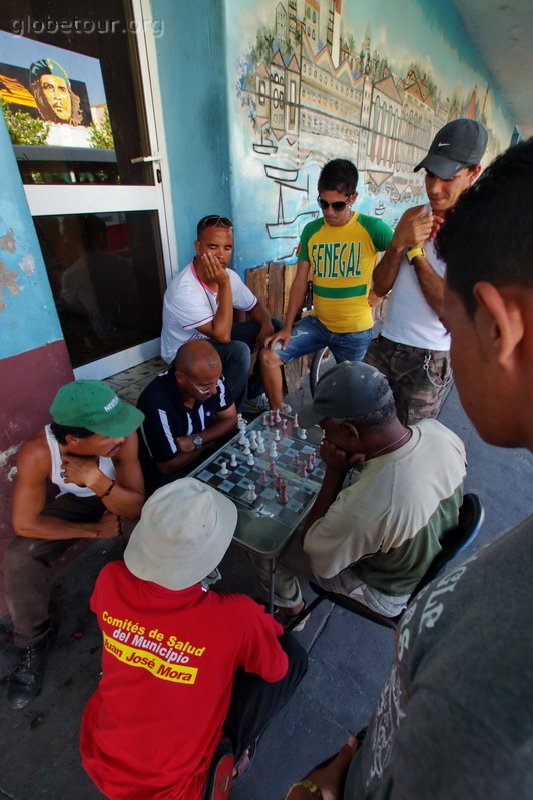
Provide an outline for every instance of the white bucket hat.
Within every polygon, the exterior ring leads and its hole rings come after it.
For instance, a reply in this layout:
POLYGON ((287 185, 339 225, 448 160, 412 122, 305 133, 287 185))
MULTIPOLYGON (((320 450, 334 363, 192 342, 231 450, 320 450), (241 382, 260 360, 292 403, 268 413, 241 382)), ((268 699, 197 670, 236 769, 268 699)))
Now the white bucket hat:
POLYGON ((237 510, 233 502, 211 487, 194 478, 184 478, 168 484, 156 491, 144 505, 139 523, 134 528, 124 553, 124 560, 128 569, 140 579, 156 583, 168 589, 178 590, 190 587, 204 578, 220 563, 231 541, 237 522, 237 510))

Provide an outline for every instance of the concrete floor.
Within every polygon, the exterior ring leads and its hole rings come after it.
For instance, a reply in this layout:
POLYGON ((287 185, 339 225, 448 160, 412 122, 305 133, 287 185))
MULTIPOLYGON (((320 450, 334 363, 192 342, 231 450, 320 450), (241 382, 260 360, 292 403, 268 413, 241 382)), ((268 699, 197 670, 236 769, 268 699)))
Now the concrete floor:
MULTIPOLYGON (((100 639, 95 621, 88 609, 88 599, 98 570, 109 560, 120 557, 121 545, 117 542, 96 542, 54 579, 53 604, 59 610, 57 638, 50 652, 46 679, 41 695, 23 711, 11 711, 3 697, 0 703, 0 724, 3 736, 0 757, 0 798, 7 800, 94 800, 102 797, 81 768, 78 751, 79 720, 85 703, 96 687, 100 668, 100 639)), ((310 654, 309 672, 289 704, 273 722, 260 741, 253 767, 232 790, 232 800, 279 800, 290 785, 313 765, 338 748, 350 732, 356 732, 368 721, 390 667, 393 654, 394 633, 324 602, 313 614, 304 631, 298 635, 310 654)), ((469 470, 465 489, 479 493, 485 506, 487 520, 475 547, 483 544, 533 511, 532 497, 533 457, 528 451, 495 449, 481 442, 461 409, 456 393, 452 389, 439 418, 462 437, 467 447, 469 470)), ((222 564, 224 586, 254 594, 254 581, 243 552, 232 545, 222 564)), ((8 630, 0 632, 0 672, 3 687, 15 655, 8 630)))

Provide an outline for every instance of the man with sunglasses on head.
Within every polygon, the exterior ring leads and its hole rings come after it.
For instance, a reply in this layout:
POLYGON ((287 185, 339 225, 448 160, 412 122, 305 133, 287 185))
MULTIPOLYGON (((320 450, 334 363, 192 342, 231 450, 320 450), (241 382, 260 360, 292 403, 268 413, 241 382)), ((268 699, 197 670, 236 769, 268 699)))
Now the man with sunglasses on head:
MULTIPOLYGON (((220 355, 223 372, 238 410, 246 397, 251 352, 261 348, 266 338, 274 332, 271 316, 263 305, 248 288, 234 270, 228 269, 233 249, 233 233, 231 220, 223 216, 209 215, 199 221, 197 227, 197 239, 194 243, 196 254, 192 262, 176 275, 167 288, 164 296, 161 347, 162 358, 169 363, 173 360, 177 349, 190 339, 208 339, 220 355), (233 323, 234 310, 246 312, 247 318, 244 322, 233 323)), ((256 390, 260 391, 260 382, 256 380, 256 390)))
POLYGON ((395 397, 400 420, 405 424, 412 424, 425 417, 436 417, 452 377, 449 357, 450 337, 440 320, 443 296, 445 265, 436 255, 433 240, 438 230, 465 190, 471 186, 481 171, 480 162, 487 146, 487 134, 481 123, 471 119, 457 119, 444 126, 436 135, 425 158, 415 167, 415 171, 425 168, 425 184, 429 205, 412 208, 404 213, 397 227, 397 241, 391 247, 390 258, 381 262, 374 272, 374 290, 380 297, 392 290, 381 334, 371 344, 365 360, 387 376, 395 397))
POLYGON ((209 451, 221 445, 221 439, 233 433, 237 425, 237 414, 234 403, 223 376, 221 359, 213 346, 204 339, 188 341, 180 347, 169 370, 157 376, 141 393, 137 405, 144 415, 144 421, 140 430, 140 459, 148 495, 156 489, 187 474, 209 451))
POLYGON ((334 159, 326 164, 321 172, 318 183, 318 202, 324 217, 308 223, 303 230, 298 251, 299 258, 296 277, 291 288, 286 316, 282 330, 266 338, 264 350, 260 351, 261 377, 272 409, 281 407, 282 389, 281 366, 301 356, 316 352, 326 346, 331 350, 337 362, 362 360, 370 343, 373 321, 368 299, 377 253, 387 250, 395 236, 391 228, 380 220, 354 211, 352 207, 357 197, 358 170, 350 160, 334 159), (313 282, 314 314, 294 323, 302 308, 310 278, 313 282))

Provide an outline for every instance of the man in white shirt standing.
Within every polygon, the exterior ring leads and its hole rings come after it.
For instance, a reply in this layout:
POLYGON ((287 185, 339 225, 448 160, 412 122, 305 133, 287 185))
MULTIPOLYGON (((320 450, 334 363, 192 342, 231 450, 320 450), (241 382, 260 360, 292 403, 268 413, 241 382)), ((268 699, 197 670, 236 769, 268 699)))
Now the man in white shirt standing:
POLYGON ((365 360, 387 376, 395 397, 399 419, 405 424, 412 424, 423 418, 437 416, 447 387, 452 378, 449 358, 450 338, 440 319, 446 265, 435 254, 433 239, 448 213, 457 203, 462 193, 475 181, 481 170, 480 162, 484 154, 488 135, 481 123, 471 119, 457 119, 447 124, 437 133, 426 156, 414 170, 425 169, 425 186, 430 205, 411 208, 403 214, 398 226, 406 234, 396 238, 401 246, 406 240, 412 243, 407 247, 396 247, 396 257, 380 262, 373 273, 373 288, 377 295, 383 296, 392 290, 381 334, 371 342, 365 360), (431 233, 427 236, 429 222, 431 233))
MULTIPOLYGON (((263 305, 246 286, 234 270, 228 269, 233 249, 233 224, 228 218, 217 215, 202 217, 197 226, 197 239, 194 243, 196 257, 172 279, 164 295, 161 343, 161 357, 170 364, 179 347, 190 339, 207 338, 218 352, 222 361, 224 375, 237 408, 241 407, 246 395, 251 353, 261 348, 266 337, 274 332, 271 316, 263 305), (233 309, 247 312, 246 322, 233 322, 233 309)), ((258 378, 255 382, 257 393, 261 392, 258 378)))

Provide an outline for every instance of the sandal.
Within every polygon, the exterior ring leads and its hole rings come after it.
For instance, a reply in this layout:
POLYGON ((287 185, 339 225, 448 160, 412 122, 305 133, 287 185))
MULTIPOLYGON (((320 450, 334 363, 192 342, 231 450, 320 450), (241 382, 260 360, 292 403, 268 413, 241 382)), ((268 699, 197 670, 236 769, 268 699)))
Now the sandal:
POLYGON ((202 800, 226 800, 229 796, 233 780, 234 766, 234 757, 229 739, 223 738, 216 749, 209 770, 202 800))
POLYGON ((299 605, 293 608, 280 608, 278 614, 286 630, 294 632, 299 632, 303 630, 310 615, 305 613, 305 611, 307 604, 304 598, 299 605))
POLYGON ((247 772, 251 765, 255 755, 256 747, 256 740, 253 744, 247 747, 235 764, 233 768, 233 783, 236 783, 247 772))

